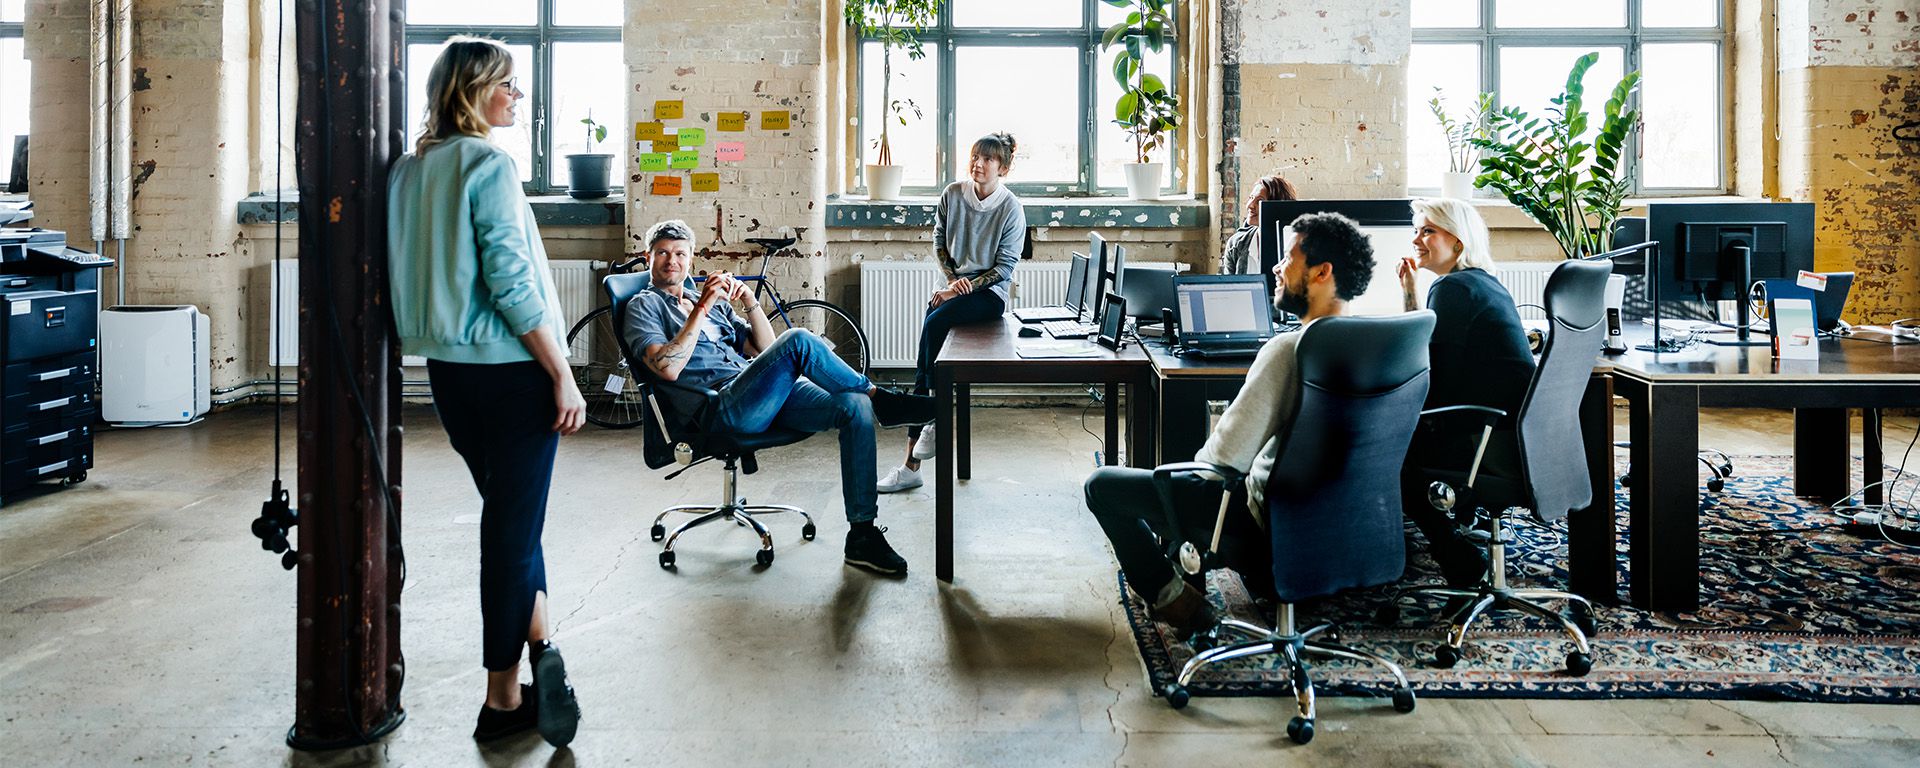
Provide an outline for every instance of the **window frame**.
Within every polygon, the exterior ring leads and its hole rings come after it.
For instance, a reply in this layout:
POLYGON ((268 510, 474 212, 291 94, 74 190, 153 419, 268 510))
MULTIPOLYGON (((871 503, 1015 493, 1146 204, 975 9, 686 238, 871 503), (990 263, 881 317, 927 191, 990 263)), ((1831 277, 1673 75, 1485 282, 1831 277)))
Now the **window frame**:
MULTIPOLYGON (((936 105, 926 112, 936 131, 936 178, 934 186, 902 186, 903 195, 936 196, 958 178, 953 171, 961 141, 956 135, 956 50, 960 47, 1036 47, 1076 49, 1080 63, 1076 98, 1082 118, 1078 127, 1078 180, 1070 182, 1025 182, 1013 177, 1005 185, 1021 196, 1066 197, 1127 197, 1126 183, 1100 187, 1098 177, 1100 126, 1112 122, 1098 102, 1098 77, 1112 77, 1102 63, 1100 41, 1105 28, 1099 25, 1100 0, 1082 0, 1082 21, 1079 27, 954 27, 954 5, 967 0, 948 0, 942 5, 937 23, 919 37, 924 46, 938 46, 936 105)), ((866 193, 864 168, 866 156, 866 44, 875 38, 858 35, 848 26, 854 69, 851 112, 856 116, 852 192, 866 193)), ((1182 44, 1188 28, 1184 0, 1172 0, 1168 11, 1175 28, 1166 50, 1172 69, 1166 84, 1180 100, 1182 126, 1190 119, 1190 103, 1181 90, 1182 44)), ((1165 144, 1167 173, 1160 190, 1163 195, 1179 192, 1176 182, 1185 176, 1178 171, 1184 159, 1180 135, 1184 127, 1168 132, 1165 144)))
MULTIPOLYGON (((1712 43, 1715 47, 1719 76, 1713 80, 1716 122, 1715 163, 1717 185, 1698 187, 1647 187, 1640 167, 1643 160, 1644 122, 1630 134, 1625 158, 1633 187, 1629 194, 1636 198, 1724 195, 1731 189, 1730 156, 1732 151, 1729 56, 1732 41, 1729 26, 1730 7, 1726 0, 1714 3, 1717 15, 1714 27, 1644 27, 1641 13, 1648 0, 1623 0, 1627 20, 1624 27, 1600 28, 1500 28, 1496 26, 1496 0, 1479 0, 1479 26, 1450 28, 1413 27, 1411 44, 1479 44, 1481 90, 1495 94, 1495 107, 1501 106, 1499 82, 1499 52, 1502 47, 1620 47, 1623 51, 1623 72, 1643 71, 1643 46, 1647 44, 1678 43, 1712 43)), ((1408 193, 1438 193, 1438 188, 1410 188, 1408 193)), ((1604 103, 1605 93, 1597 100, 1589 96, 1590 111, 1604 103)), ((1630 101, 1631 108, 1640 108, 1641 96, 1637 90, 1630 101)), ((1409 109, 1422 102, 1411 99, 1409 109)))
MULTIPOLYGON (((562 160, 549 155, 553 129, 550 118, 554 95, 552 77, 554 44, 581 42, 622 42, 623 26, 588 26, 558 25, 554 23, 557 0, 525 0, 537 6, 535 25, 524 26, 405 25, 402 53, 404 71, 406 51, 414 44, 442 44, 448 37, 458 34, 488 37, 509 45, 531 45, 534 70, 530 77, 537 88, 528 100, 533 108, 529 128, 531 148, 531 180, 522 184, 527 195, 553 195, 566 193, 566 184, 550 184, 550 169, 562 160)), ((622 123, 609 123, 609 140, 620 140, 622 123)), ((407 104, 407 120, 416 119, 416 105, 407 104)))

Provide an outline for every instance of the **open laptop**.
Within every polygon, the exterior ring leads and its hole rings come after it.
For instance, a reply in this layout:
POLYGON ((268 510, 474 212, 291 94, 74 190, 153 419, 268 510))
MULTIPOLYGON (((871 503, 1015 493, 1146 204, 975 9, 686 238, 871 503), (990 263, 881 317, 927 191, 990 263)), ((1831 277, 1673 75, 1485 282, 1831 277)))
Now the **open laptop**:
POLYGON ((1082 312, 1084 300, 1085 276, 1090 261, 1086 255, 1076 252, 1072 256, 1072 261, 1067 282, 1065 304, 1060 306, 1031 307, 1015 309, 1013 313, 1016 319, 1024 323, 1031 323, 1061 320, 1076 320, 1082 312))
POLYGON ((1804 298, 1810 300, 1814 306, 1816 327, 1823 332, 1833 332, 1840 326, 1840 318, 1849 295, 1854 276, 1853 272, 1835 272, 1831 273, 1820 273, 1825 279, 1824 290, 1815 290, 1799 285, 1796 279, 1769 279, 1760 281, 1764 286, 1768 304, 1776 298, 1804 298))
POLYGON ((1212 358, 1251 357, 1272 337, 1271 302, 1263 275, 1181 275, 1174 278, 1175 301, 1180 325, 1177 342, 1187 354, 1212 358))

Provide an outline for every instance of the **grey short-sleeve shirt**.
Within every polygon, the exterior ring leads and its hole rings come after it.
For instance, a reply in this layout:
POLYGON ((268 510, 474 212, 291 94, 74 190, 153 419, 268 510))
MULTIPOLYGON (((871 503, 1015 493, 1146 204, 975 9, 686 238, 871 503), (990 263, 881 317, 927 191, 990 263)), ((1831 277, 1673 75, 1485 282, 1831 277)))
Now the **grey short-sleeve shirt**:
MULTIPOLYGON (((706 317, 708 327, 700 334, 691 357, 679 375, 677 382, 718 390, 746 368, 748 362, 741 352, 741 345, 752 333, 751 327, 724 301, 710 309, 706 317)), ((651 285, 628 302, 623 332, 629 346, 635 355, 642 355, 647 347, 667 343, 685 327, 688 315, 681 309, 679 300, 651 285)), ((697 396, 665 388, 664 393, 680 414, 691 415, 700 402, 697 396)))

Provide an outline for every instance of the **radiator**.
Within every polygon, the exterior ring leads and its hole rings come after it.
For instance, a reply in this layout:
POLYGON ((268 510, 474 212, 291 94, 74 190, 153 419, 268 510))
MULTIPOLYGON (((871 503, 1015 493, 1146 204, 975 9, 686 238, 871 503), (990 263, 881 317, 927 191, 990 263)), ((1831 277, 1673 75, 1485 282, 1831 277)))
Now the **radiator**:
POLYGON ((1559 262, 1508 262, 1497 264, 1496 277, 1520 308, 1519 313, 1523 320, 1545 320, 1544 303, 1544 289, 1551 271, 1559 266, 1559 262))
MULTIPOLYGON (((277 261, 272 274, 268 361, 270 365, 297 366, 299 361, 298 332, 299 288, 299 263, 296 258, 277 261)), ((599 306, 599 272, 607 266, 607 262, 588 260, 555 260, 549 262, 549 268, 561 306, 560 332, 564 334, 582 317, 599 306)), ((425 366, 426 359, 416 356, 403 356, 403 366, 425 366)), ((575 363, 583 360, 577 356, 587 348, 583 343, 576 343, 569 356, 575 363)), ((591 333, 587 332, 576 342, 590 342, 591 333)))
MULTIPOLYGON (((876 368, 912 368, 916 363, 919 334, 928 296, 943 282, 939 271, 932 261, 866 261, 861 262, 860 319, 869 344, 869 366, 876 368)), ((1013 298, 1013 308, 1051 305, 1064 303, 1069 262, 1027 262, 1017 266, 1013 298)))

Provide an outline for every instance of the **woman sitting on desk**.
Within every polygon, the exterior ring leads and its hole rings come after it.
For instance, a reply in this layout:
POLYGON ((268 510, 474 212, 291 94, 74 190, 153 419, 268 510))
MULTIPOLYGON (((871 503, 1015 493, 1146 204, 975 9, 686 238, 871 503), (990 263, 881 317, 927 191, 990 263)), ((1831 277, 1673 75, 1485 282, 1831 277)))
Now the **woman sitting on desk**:
MULTIPOLYGON (((1005 313, 1011 277, 1025 246, 1026 230, 1022 204, 1001 181, 1012 165, 1017 142, 1009 133, 997 132, 978 139, 972 146, 968 168, 969 178, 948 185, 935 208, 934 245, 945 282, 931 295, 920 338, 914 393, 924 395, 931 392, 931 367, 953 326, 999 319, 1005 313)), ((933 427, 910 428, 906 461, 878 481, 877 490, 884 494, 918 488, 924 483, 918 472, 920 461, 934 456, 933 427)))
POLYGON ((1245 224, 1230 237, 1224 249, 1226 274, 1248 274, 1248 261, 1254 261, 1254 272, 1259 272, 1257 251, 1259 246, 1259 209, 1262 202, 1268 200, 1290 201, 1299 199, 1296 188, 1282 176, 1275 174, 1258 179, 1246 200, 1245 224))
MULTIPOLYGON (((1437 315, 1429 351, 1431 368, 1427 409, 1453 405, 1482 405, 1507 412, 1499 426, 1510 429, 1529 385, 1535 365, 1513 299, 1493 274, 1488 228, 1472 204, 1458 199, 1420 199, 1412 201, 1415 258, 1402 260, 1398 270, 1407 311, 1421 308, 1415 296, 1414 269, 1425 269, 1439 276, 1427 290, 1426 307, 1437 315)), ((1430 506, 1421 468, 1464 468, 1471 460, 1481 433, 1457 421, 1444 425, 1427 420, 1416 431, 1402 476, 1404 512, 1415 520, 1429 541, 1430 551, 1450 585, 1476 587, 1488 564, 1478 546, 1467 540, 1448 515, 1430 506)), ((1496 451, 1486 460, 1497 467, 1505 463, 1496 451)))

